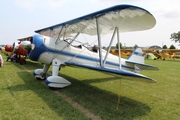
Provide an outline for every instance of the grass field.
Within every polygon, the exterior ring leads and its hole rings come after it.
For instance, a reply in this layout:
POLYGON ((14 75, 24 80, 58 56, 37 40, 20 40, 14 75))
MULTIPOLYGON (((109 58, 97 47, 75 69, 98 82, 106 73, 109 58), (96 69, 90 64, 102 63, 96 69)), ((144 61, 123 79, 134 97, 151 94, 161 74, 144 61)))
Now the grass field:
MULTIPOLYGON (((61 69, 59 75, 70 81, 72 85, 65 88, 57 90, 59 93, 64 95, 91 112, 97 117, 94 119, 111 120, 171 120, 179 120, 180 116, 180 72, 180 60, 175 60, 169 59, 164 61, 158 60, 146 60, 145 63, 160 67, 160 71, 142 71, 141 73, 157 80, 157 83, 146 83, 123 80, 117 77, 107 74, 81 68, 66 67, 61 69), (119 97, 121 102, 118 103, 119 97)), ((42 68, 42 64, 27 60, 27 64, 24 67, 14 62, 4 62, 4 66, 0 70, 0 119, 5 120, 33 120, 88 120, 93 119, 85 114, 80 109, 68 102, 65 97, 60 97, 57 93, 50 89, 40 81, 36 80, 30 72, 38 68, 42 68)), ((4 55, 4 59, 6 59, 4 55)))

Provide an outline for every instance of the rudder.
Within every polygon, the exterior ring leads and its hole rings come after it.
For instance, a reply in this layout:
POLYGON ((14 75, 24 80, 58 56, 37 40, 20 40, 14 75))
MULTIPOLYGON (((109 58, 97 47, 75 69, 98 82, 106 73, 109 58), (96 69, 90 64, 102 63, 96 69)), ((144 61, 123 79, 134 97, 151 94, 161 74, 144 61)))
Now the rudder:
POLYGON ((141 48, 136 48, 131 54, 128 58, 127 60, 133 62, 144 64, 144 55, 141 48))

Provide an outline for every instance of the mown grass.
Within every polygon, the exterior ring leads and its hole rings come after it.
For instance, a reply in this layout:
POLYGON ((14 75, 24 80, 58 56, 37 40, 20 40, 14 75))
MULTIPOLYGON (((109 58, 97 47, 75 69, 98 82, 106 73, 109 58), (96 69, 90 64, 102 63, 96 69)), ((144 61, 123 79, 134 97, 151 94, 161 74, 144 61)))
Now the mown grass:
MULTIPOLYGON (((0 117, 1 120, 57 120, 71 120, 75 118, 80 119, 88 119, 85 115, 80 112, 80 111, 73 107, 63 99, 50 90, 48 87, 40 83, 40 81, 37 81, 32 75, 22 68, 20 64, 13 62, 4 62, 4 66, 0 69, 0 117)), ((31 67, 33 65, 37 67, 43 65, 36 63, 27 62, 27 66, 31 67)), ((4 58, 5 60, 5 56, 3 56, 4 58)))
MULTIPOLYGON (((65 78, 73 84, 64 89, 59 89, 58 91, 68 96, 76 102, 83 106, 89 110, 96 115, 101 117, 104 120, 116 120, 125 119, 132 120, 157 119, 170 120, 168 119, 178 120, 180 116, 180 107, 179 109, 180 101, 180 86, 180 76, 179 72, 180 68, 180 60, 174 60, 168 59, 164 61, 158 60, 146 60, 145 63, 160 67, 160 71, 142 71, 141 73, 157 80, 157 83, 146 83, 123 80, 117 77, 108 74, 81 68, 66 67, 61 69, 59 75, 65 78), (118 104, 118 97, 120 94, 120 103, 118 104)), ((0 96, 1 94, 0 103, 1 110, 0 114, 1 118, 6 119, 59 119, 65 119, 63 120, 72 119, 85 120, 90 119, 78 110, 70 105, 62 98, 50 90, 46 86, 42 84, 38 81, 18 64, 16 63, 6 62, 3 68, 0 68, 0 96)), ((28 61, 25 67, 32 71, 35 69, 43 67, 42 65, 36 62, 28 61)))
POLYGON ((148 64, 154 65, 159 67, 161 71, 143 71, 142 73, 153 78, 157 80, 157 83, 153 84, 123 80, 120 82, 121 79, 113 76, 98 72, 84 69, 70 68, 66 69, 62 69, 61 75, 70 80, 74 84, 65 90, 60 90, 72 97, 76 101, 92 111, 96 114, 101 116, 104 120, 115 119, 113 120, 120 119, 143 119, 141 120, 148 119, 179 119, 180 115, 180 108, 178 107, 180 104, 180 86, 179 88, 180 80, 180 76, 179 72, 180 66, 180 60, 175 61, 170 59, 165 61, 157 60, 158 61, 150 60, 144 61, 148 64), (119 109, 116 109, 118 98, 118 94, 122 95, 121 96, 119 107, 119 109), (70 72, 75 71, 77 72, 70 72))

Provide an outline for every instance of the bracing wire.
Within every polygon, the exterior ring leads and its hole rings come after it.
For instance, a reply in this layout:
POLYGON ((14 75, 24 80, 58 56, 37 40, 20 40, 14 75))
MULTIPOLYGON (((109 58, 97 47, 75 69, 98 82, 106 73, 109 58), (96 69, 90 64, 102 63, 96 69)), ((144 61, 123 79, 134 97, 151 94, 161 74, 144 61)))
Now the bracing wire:
POLYGON ((119 80, 118 93, 118 99, 116 109, 119 109, 120 102, 121 96, 121 80, 119 80))

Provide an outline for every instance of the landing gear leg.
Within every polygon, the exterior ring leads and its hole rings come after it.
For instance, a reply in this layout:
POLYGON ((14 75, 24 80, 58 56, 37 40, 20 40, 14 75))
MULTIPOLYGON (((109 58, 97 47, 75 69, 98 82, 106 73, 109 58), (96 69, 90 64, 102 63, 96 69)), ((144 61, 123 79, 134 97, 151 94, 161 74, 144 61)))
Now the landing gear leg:
POLYGON ((67 86, 71 84, 71 83, 64 78, 63 78, 59 76, 58 75, 58 71, 59 73, 60 66, 62 63, 60 60, 55 58, 52 62, 52 76, 48 77, 46 80, 46 84, 51 88, 62 88, 67 86))

